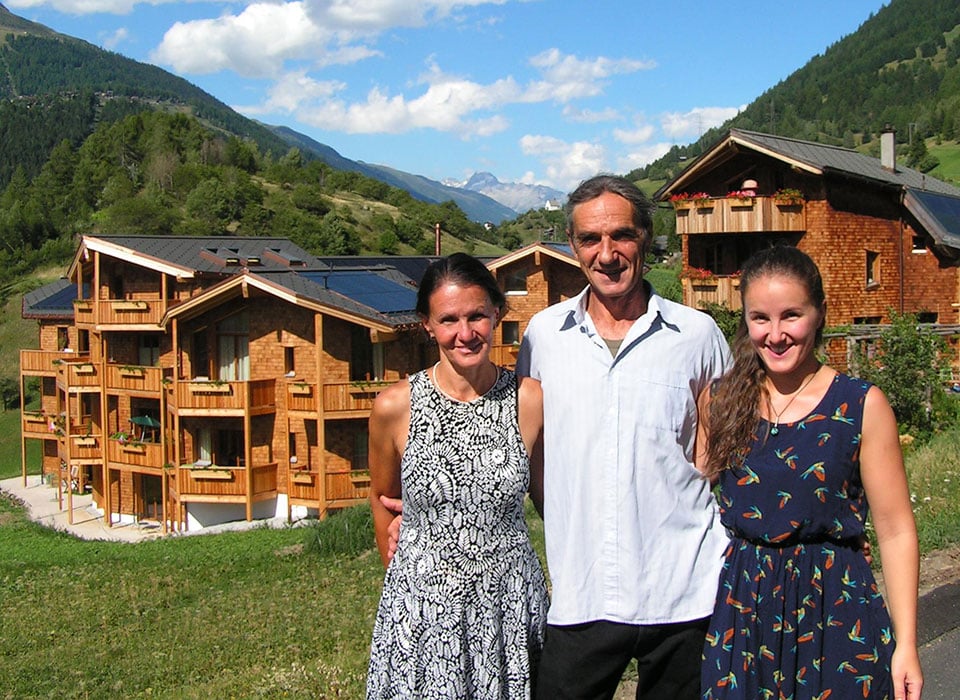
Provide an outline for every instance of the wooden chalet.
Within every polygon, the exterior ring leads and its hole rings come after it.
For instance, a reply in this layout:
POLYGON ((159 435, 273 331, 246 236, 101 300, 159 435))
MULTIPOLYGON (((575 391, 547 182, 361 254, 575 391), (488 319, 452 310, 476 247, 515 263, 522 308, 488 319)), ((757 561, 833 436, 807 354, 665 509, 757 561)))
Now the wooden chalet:
MULTIPOLYGON (((330 510, 364 502, 368 495, 367 422, 374 397, 384 387, 436 361, 437 349, 427 341, 415 312, 416 284, 433 257, 313 257, 285 239, 225 237, 83 236, 66 278, 24 296, 23 316, 38 320, 39 350, 21 350, 22 470, 26 481, 28 440, 40 440, 44 478, 57 485, 62 507, 71 511, 75 491, 89 490, 107 525, 144 519, 161 521, 165 533, 243 519, 321 517, 330 510), (39 410, 25 410, 28 395, 33 406, 33 386, 39 387, 39 410)), ((508 294, 511 309, 499 331, 494 360, 512 367, 519 338, 532 312, 582 289, 583 277, 567 246, 536 244, 489 263, 508 294)))
POLYGON ((888 130, 881 136, 882 152, 879 160, 848 149, 734 128, 655 194, 657 200, 673 203, 683 254, 682 282, 684 303, 699 309, 712 302, 733 309, 740 308, 739 271, 743 262, 756 250, 778 243, 794 245, 808 253, 817 263, 823 276, 828 306, 827 325, 869 329, 890 322, 890 312, 916 314, 919 320, 945 335, 955 335, 960 314, 960 189, 896 163, 894 133, 888 130))

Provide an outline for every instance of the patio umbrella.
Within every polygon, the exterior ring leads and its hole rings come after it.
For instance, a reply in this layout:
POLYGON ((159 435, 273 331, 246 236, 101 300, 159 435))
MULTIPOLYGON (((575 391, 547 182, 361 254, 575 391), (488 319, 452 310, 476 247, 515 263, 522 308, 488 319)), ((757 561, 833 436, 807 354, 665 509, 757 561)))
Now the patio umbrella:
POLYGON ((148 415, 143 415, 141 416, 135 416, 130 419, 130 422, 146 428, 160 428, 160 422, 148 415))

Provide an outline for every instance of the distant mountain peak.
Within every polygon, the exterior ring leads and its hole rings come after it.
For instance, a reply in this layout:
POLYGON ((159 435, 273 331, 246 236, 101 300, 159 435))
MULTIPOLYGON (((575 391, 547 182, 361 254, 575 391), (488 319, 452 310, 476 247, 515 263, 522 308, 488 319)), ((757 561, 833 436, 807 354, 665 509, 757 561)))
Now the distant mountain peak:
POLYGON ((492 174, 488 172, 476 172, 461 185, 457 185, 464 189, 484 194, 520 214, 531 210, 544 208, 548 202, 557 203, 565 201, 566 197, 565 192, 543 185, 532 185, 521 183, 505 183, 500 181, 492 174))

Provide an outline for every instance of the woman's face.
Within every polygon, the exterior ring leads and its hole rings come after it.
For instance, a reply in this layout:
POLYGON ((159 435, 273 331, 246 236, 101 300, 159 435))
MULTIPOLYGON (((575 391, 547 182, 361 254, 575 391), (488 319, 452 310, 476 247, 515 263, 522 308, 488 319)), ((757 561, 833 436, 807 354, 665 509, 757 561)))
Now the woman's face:
POLYGON ((825 309, 815 305, 810 298, 806 285, 794 277, 780 274, 765 274, 750 281, 744 296, 744 317, 753 345, 768 373, 786 375, 796 372, 806 374, 817 361, 814 354, 818 332, 824 323, 825 309))
POLYGON ((430 336, 436 339, 441 353, 450 363, 459 368, 467 368, 488 363, 495 328, 498 318, 498 311, 483 288, 476 285, 461 286, 455 283, 444 283, 435 289, 429 299, 430 315, 421 322, 430 336))

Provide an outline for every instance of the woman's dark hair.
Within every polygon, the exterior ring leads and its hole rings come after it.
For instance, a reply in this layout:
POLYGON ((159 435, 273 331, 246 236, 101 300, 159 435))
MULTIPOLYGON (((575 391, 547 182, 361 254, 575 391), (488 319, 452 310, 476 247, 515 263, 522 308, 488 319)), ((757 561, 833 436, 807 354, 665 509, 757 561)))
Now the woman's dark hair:
POLYGON ((430 264, 422 277, 417 295, 416 311, 423 317, 428 317, 430 310, 429 301, 434 291, 443 284, 453 283, 462 286, 479 286, 486 292, 492 304, 502 313, 506 306, 506 298, 489 269, 477 259, 465 253, 455 253, 439 259, 430 264))
MULTIPOLYGON (((707 422, 708 436, 706 474, 712 475, 741 461, 756 431, 760 415, 759 406, 767 397, 765 369, 750 339, 745 317, 743 314, 730 347, 734 365, 714 386, 707 422)), ((751 283, 763 276, 774 275, 792 278, 805 287, 811 304, 823 309, 825 298, 821 276, 816 265, 810 257, 795 247, 781 245, 758 251, 745 262, 741 272, 740 291, 742 303, 751 283)), ((815 338, 818 345, 822 341, 823 318, 815 338)))

